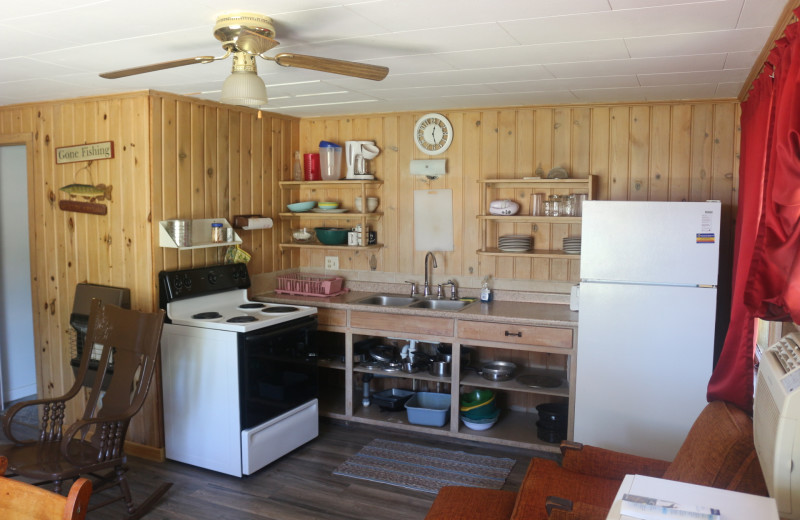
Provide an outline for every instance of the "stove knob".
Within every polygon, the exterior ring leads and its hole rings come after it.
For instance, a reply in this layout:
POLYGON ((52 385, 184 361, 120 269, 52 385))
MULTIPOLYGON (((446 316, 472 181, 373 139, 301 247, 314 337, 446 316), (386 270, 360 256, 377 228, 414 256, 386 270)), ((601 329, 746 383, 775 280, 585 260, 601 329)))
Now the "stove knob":
POLYGON ((192 280, 187 274, 185 278, 184 285, 188 288, 190 288, 192 285, 192 280))
POLYGON ((208 278, 208 282, 213 285, 214 284, 217 282, 217 278, 216 274, 212 273, 209 273, 208 278))
POLYGON ((181 279, 177 277, 176 277, 173 284, 176 289, 180 289, 182 287, 183 283, 181 279))

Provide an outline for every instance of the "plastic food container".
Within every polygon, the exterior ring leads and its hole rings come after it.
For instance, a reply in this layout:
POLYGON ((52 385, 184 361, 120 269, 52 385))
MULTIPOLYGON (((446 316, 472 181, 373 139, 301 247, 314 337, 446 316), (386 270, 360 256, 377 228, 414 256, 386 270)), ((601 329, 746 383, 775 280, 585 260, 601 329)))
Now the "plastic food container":
POLYGON ((393 388, 372 394, 372 401, 377 404, 382 409, 390 411, 398 411, 402 410, 406 402, 413 396, 415 392, 409 390, 393 388))
POLYGON ((341 178, 341 172, 342 150, 341 146, 335 144, 327 141, 320 141, 319 147, 320 163, 321 178, 325 181, 337 180, 341 178))
POLYGON ((450 395, 430 392, 418 392, 405 404, 409 423, 413 424, 439 427, 444 425, 447 421, 450 404, 450 395))

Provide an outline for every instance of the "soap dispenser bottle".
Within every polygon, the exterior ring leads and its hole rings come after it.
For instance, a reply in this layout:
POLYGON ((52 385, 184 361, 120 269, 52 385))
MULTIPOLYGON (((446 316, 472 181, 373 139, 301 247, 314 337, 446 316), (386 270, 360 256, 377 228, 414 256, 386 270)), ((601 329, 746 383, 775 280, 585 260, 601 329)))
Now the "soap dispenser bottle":
POLYGON ((489 274, 482 280, 482 286, 480 294, 480 301, 486 303, 492 302, 492 292, 489 286, 489 274))

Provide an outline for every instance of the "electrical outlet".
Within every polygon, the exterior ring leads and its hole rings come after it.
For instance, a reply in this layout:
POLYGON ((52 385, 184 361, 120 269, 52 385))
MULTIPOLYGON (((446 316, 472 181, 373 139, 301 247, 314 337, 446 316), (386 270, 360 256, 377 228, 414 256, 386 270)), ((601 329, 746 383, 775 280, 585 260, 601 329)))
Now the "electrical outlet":
POLYGON ((325 256, 325 270, 339 270, 339 261, 338 256, 325 256))

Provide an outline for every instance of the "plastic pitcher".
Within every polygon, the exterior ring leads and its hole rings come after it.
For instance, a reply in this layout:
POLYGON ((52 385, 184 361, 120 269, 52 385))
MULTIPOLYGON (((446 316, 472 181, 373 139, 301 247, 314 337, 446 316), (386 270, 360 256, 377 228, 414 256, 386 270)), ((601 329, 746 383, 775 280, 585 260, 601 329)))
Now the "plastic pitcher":
POLYGON ((342 147, 333 143, 326 141, 320 141, 319 148, 321 176, 324 181, 337 180, 341 178, 342 147))

